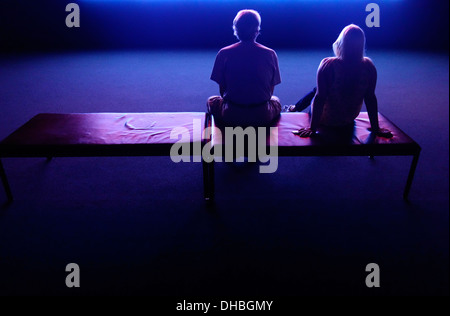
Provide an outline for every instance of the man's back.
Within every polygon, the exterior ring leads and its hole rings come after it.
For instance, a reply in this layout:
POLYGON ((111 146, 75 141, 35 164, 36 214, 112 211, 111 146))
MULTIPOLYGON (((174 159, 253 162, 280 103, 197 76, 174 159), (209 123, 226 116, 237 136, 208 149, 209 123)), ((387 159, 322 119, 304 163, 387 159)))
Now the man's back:
POLYGON ((244 106, 250 106, 266 102, 271 99, 273 91, 273 87, 281 82, 277 55, 273 50, 255 42, 240 42, 219 50, 211 77, 211 78, 224 88, 224 99, 229 102, 244 106))
POLYGON ((277 56, 274 51, 256 42, 260 30, 261 18, 258 12, 254 10, 240 10, 233 21, 234 34, 240 42, 221 49, 217 55, 211 78, 219 84, 221 96, 213 96, 208 99, 207 107, 209 112, 214 116, 217 121, 221 121, 229 126, 264 126, 272 123, 279 115, 281 111, 281 105, 279 99, 272 95, 275 86, 281 82, 277 56))

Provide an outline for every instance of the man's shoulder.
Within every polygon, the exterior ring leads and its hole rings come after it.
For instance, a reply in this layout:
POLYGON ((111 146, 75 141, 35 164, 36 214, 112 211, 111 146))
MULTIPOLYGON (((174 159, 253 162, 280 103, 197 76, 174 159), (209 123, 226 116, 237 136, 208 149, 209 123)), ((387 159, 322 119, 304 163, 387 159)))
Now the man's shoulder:
POLYGON ((272 49, 259 43, 255 43, 258 48, 264 51, 270 52, 271 53, 275 53, 275 50, 272 49))
POLYGON ((220 48, 219 53, 225 53, 229 51, 231 51, 238 48, 239 44, 240 43, 237 43, 230 45, 222 48, 221 50, 220 48))
MULTIPOLYGON (((228 46, 224 47, 221 49, 220 49, 219 53, 225 53, 236 50, 243 49, 247 49, 245 48, 249 46, 245 46, 238 42, 228 46)), ((262 52, 264 52, 268 53, 272 55, 276 55, 276 51, 259 43, 254 43, 255 44, 249 47, 251 47, 255 48, 255 47, 262 52)))

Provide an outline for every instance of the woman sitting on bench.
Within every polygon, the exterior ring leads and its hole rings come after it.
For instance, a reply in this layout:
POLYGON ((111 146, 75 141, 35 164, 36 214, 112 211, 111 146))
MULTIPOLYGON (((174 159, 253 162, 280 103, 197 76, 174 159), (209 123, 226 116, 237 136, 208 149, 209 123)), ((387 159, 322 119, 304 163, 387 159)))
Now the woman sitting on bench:
POLYGON ((296 134, 302 137, 309 137, 315 134, 320 126, 328 127, 353 128, 355 118, 359 115, 364 100, 366 105, 371 125, 371 131, 382 137, 392 137, 391 131, 379 128, 378 119, 378 107, 375 92, 377 77, 377 71, 371 59, 364 57, 365 45, 365 34, 361 28, 353 24, 344 28, 333 45, 333 49, 336 56, 323 59, 318 69, 317 76, 317 87, 296 104, 288 107, 287 112, 304 111, 314 98, 311 111, 311 123, 309 128, 302 128, 296 134))

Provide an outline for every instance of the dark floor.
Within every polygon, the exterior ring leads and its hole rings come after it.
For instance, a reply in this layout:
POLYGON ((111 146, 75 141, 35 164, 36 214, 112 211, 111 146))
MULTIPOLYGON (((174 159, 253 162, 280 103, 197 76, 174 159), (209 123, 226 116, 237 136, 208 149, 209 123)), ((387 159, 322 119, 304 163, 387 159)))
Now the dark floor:
MULTIPOLYGON (((396 52, 371 52, 371 56, 378 68, 379 82, 377 89, 380 110, 420 144, 423 150, 408 204, 401 199, 411 157, 377 157, 374 162, 364 157, 281 158, 276 174, 260 174, 255 166, 217 164, 217 196, 214 209, 208 209, 202 198, 202 169, 199 163, 173 164, 169 157, 129 158, 60 158, 48 163, 41 159, 5 159, 4 163, 16 198, 12 205, 0 207, 0 294, 108 294, 193 295, 294 295, 317 294, 398 295, 449 294, 449 94, 448 55, 396 52), (65 266, 72 262, 79 264, 81 271, 81 289, 65 288, 65 266), (366 265, 372 262, 379 264, 381 271, 381 289, 370 289, 365 287, 366 265)), ((3 114, 0 118, 0 139, 5 137, 35 114, 43 112, 131 112, 154 111, 203 111, 206 97, 217 93, 217 85, 208 79, 215 55, 213 51, 196 52, 157 52, 95 53, 10 57, 0 59, 0 104, 3 114)), ((284 104, 295 103, 300 96, 314 86, 316 66, 329 52, 299 52, 279 51, 283 82, 275 91, 284 104)), ((7 201, 0 190, 0 205, 7 201)))

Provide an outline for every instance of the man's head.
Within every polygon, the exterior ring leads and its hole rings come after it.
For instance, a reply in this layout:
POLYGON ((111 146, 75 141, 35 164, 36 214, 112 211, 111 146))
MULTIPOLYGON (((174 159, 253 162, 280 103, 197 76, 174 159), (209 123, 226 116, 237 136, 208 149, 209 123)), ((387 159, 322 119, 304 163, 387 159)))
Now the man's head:
POLYGON ((233 22, 233 26, 234 34, 239 40, 244 41, 254 41, 259 34, 261 23, 261 16, 257 11, 253 10, 240 10, 236 16, 233 22))

